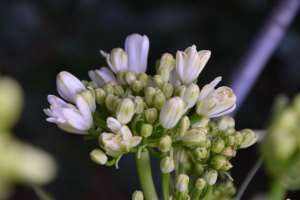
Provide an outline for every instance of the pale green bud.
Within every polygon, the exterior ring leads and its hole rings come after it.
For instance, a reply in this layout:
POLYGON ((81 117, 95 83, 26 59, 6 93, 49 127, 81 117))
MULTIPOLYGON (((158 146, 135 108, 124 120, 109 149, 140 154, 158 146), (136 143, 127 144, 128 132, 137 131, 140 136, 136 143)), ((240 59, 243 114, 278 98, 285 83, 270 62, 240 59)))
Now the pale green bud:
POLYGON ((160 151, 164 152, 168 152, 172 146, 172 140, 170 136, 168 135, 166 135, 164 136, 159 139, 158 148, 160 151))
POLYGON ((185 105, 189 108, 193 107, 195 104, 198 98, 200 91, 199 86, 196 84, 192 83, 188 85, 183 87, 182 88, 179 94, 180 98, 182 98, 185 103, 188 105, 185 105))
POLYGON ((234 152, 231 147, 226 147, 221 153, 221 155, 223 155, 227 157, 228 157, 232 156, 234 152))
POLYGON ((204 144, 204 146, 207 150, 208 149, 211 147, 211 140, 209 139, 207 139, 204 144))
POLYGON ((211 134, 213 137, 218 135, 219 133, 219 128, 216 126, 212 128, 211 133, 211 134))
POLYGON ((217 170, 221 169, 222 166, 226 164, 226 157, 221 155, 215 155, 212 159, 211 157, 210 163, 210 167, 212 167, 212 168, 217 170))
POLYGON ((175 182, 176 190, 180 192, 185 192, 187 190, 189 182, 189 177, 187 175, 183 174, 178 174, 176 177, 175 182))
POLYGON ((164 66, 168 68, 170 72, 171 71, 174 69, 176 62, 176 61, 173 56, 173 55, 168 53, 164 53, 161 58, 162 59, 158 60, 158 66, 157 68, 161 66, 164 66))
POLYGON ((154 106, 157 110, 161 110, 166 101, 166 99, 164 95, 163 94, 159 94, 155 96, 154 101, 154 106))
POLYGON ((237 144, 240 145, 242 144, 243 138, 240 133, 241 132, 235 132, 233 135, 237 144))
POLYGON ((177 87, 174 92, 174 96, 180 96, 181 91, 185 90, 186 88, 186 86, 185 85, 181 85, 177 87))
POLYGON ((234 128, 230 127, 228 128, 227 128, 225 132, 226 134, 227 135, 231 135, 235 133, 236 131, 234 128))
POLYGON ((158 68, 158 76, 159 74, 162 78, 164 82, 168 82, 170 77, 170 71, 167 67, 163 66, 162 66, 158 68))
POLYGON ((188 116, 185 116, 185 118, 184 116, 180 122, 180 125, 178 131, 179 137, 182 138, 183 138, 183 137, 185 133, 189 128, 190 124, 190 120, 189 120, 188 116))
POLYGON ((98 85, 96 82, 92 81, 90 81, 89 84, 89 86, 95 90, 100 87, 98 85))
POLYGON ((130 85, 132 84, 132 82, 136 80, 136 77, 134 73, 132 72, 127 72, 125 75, 126 82, 130 85))
POLYGON ((202 160, 206 159, 208 155, 207 149, 204 147, 197 147, 193 150, 193 154, 197 157, 197 159, 201 161, 202 160))
POLYGON ((158 88, 161 88, 164 83, 164 81, 162 77, 163 76, 157 75, 156 74, 153 78, 153 80, 155 84, 158 88))
POLYGON ((214 185, 216 182, 218 176, 218 172, 214 170, 210 169, 209 169, 207 174, 206 177, 206 183, 209 185, 214 185))
POLYGON ((101 88, 97 88, 95 91, 96 101, 98 104, 104 104, 105 102, 106 97, 107 95, 105 91, 101 88))
POLYGON ((235 126, 235 122, 234 118, 230 117, 229 118, 228 120, 229 126, 230 127, 234 128, 235 126))
POLYGON ((152 124, 157 118, 157 110, 155 108, 152 108, 145 110, 145 116, 147 121, 152 124))
POLYGON ((108 94, 114 94, 114 89, 112 85, 110 84, 108 84, 103 87, 103 88, 107 95, 108 94))
POLYGON ((107 64, 108 64, 110 68, 115 74, 120 70, 125 69, 125 71, 128 67, 128 57, 126 53, 123 49, 119 48, 114 48, 111 52, 111 54, 107 54, 106 57, 107 64))
POLYGON ((222 171, 227 171, 233 167, 231 163, 228 161, 226 161, 220 169, 222 171))
POLYGON ((132 82, 131 86, 133 90, 133 91, 138 92, 140 92, 142 90, 143 86, 141 82, 142 81, 136 80, 132 82))
POLYGON ((192 126, 192 128, 200 127, 204 128, 207 127, 208 124, 210 120, 208 117, 202 117, 199 121, 192 126))
MULTIPOLYGON (((77 89, 75 93, 77 94, 81 94, 86 91, 86 89, 80 88, 78 89, 77 89)), ((89 87, 89 86, 88 85, 88 87, 89 87)))
POLYGON ((119 70, 117 73, 117 77, 119 82, 123 85, 128 85, 127 80, 126 82, 126 77, 125 76, 127 72, 127 70, 119 70))
POLYGON ((141 135, 144 137, 149 137, 151 134, 153 130, 153 126, 150 124, 143 124, 141 128, 141 135))
POLYGON ((88 87, 89 90, 84 91, 81 95, 83 98, 87 103, 92 113, 93 112, 96 110, 96 106, 95 95, 94 90, 90 87, 88 87))
POLYGON ((183 146, 178 148, 177 147, 176 153, 176 157, 178 161, 178 162, 182 163, 186 163, 188 159, 188 150, 184 147, 183 146))
POLYGON ((222 152, 225 147, 225 143, 223 139, 219 137, 220 138, 216 138, 212 143, 212 149, 211 149, 214 153, 218 153, 222 152))
POLYGON ((107 83, 114 87, 115 85, 119 85, 113 80, 112 80, 107 83))
POLYGON ((181 140, 185 146, 192 147, 194 147, 203 144, 206 140, 206 133, 205 131, 201 131, 194 129, 191 130, 186 132, 181 140))
POLYGON ((118 121, 122 124, 126 124, 131 121, 131 119, 134 113, 134 104, 131 99, 127 98, 124 98, 119 104, 117 108, 116 115, 118 121))
POLYGON ((172 97, 174 98, 171 98, 167 101, 166 102, 162 108, 161 112, 160 113, 160 120, 161 126, 167 129, 173 128, 178 122, 181 117, 183 113, 184 107, 184 103, 181 98, 177 97, 172 97))
POLYGON ((148 105, 152 105, 154 103, 154 99, 156 95, 157 92, 156 91, 153 87, 148 87, 145 92, 145 100, 148 105))
POLYGON ((228 137, 227 135, 224 139, 225 145, 227 147, 234 147, 236 141, 235 140, 234 136, 230 135, 228 137))
POLYGON ((107 162, 108 158, 104 152, 99 149, 94 149, 90 154, 90 156, 93 162, 97 163, 98 164, 104 165, 107 162))
POLYGON ((134 105, 134 109, 136 114, 141 114, 144 110, 144 102, 142 98, 140 97, 136 97, 133 99, 134 105))
POLYGON ((114 102, 116 96, 112 94, 108 94, 105 100, 105 103, 107 107, 111 112, 115 112, 116 110, 116 108, 114 102))
POLYGON ((223 117, 223 116, 219 118, 217 122, 217 125, 220 131, 225 131, 229 126, 229 117, 223 117))
POLYGON ((125 94, 129 95, 133 95, 134 93, 131 87, 132 86, 130 86, 126 89, 125 94))
POLYGON ((162 91, 164 94, 166 98, 167 99, 171 97, 173 93, 173 89, 174 91, 173 86, 173 85, 169 83, 164 83, 162 87, 162 91))
POLYGON ((136 191, 133 193, 132 200, 143 200, 144 198, 142 191, 136 191))
POLYGON ((252 145, 257 141, 258 137, 259 136, 255 136, 253 132, 249 129, 245 129, 240 132, 240 133, 243 139, 240 148, 246 148, 252 145))
POLYGON ((198 190, 202 190, 205 186, 206 185, 206 181, 202 178, 198 178, 196 181, 196 187, 198 190))
POLYGON ((163 158, 160 163, 160 168, 163 174, 164 173, 169 173, 173 171, 175 166, 174 161, 174 160, 167 156, 168 157, 163 158))
POLYGON ((217 122, 213 120, 209 122, 208 125, 209 127, 213 128, 217 126, 217 122))
POLYGON ((85 80, 83 80, 81 81, 83 85, 87 88, 89 85, 89 81, 85 80))
POLYGON ((122 96, 124 93, 124 91, 122 87, 118 85, 115 85, 114 88, 114 95, 119 97, 123 97, 122 96))
POLYGON ((137 79, 141 82, 143 87, 145 87, 147 84, 149 79, 147 74, 145 73, 140 73, 137 77, 137 79))

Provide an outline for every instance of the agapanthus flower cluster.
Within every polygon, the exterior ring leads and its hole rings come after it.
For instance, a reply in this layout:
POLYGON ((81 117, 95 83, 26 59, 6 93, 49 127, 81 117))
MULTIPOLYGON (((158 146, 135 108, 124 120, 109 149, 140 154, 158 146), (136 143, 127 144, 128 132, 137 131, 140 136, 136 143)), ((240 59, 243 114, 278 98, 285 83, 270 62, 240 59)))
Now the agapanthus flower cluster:
POLYGON ((201 184, 206 191, 207 185, 214 185, 219 172, 229 175, 226 171, 232 167, 229 160, 236 155, 236 149, 245 148, 255 143, 257 139, 251 130, 246 129, 239 132, 234 129, 235 122, 233 118, 222 117, 217 122, 209 119, 231 113, 235 108, 236 97, 231 88, 223 86, 216 88, 217 84, 221 81, 221 77, 216 78, 201 89, 196 83, 199 76, 211 56, 211 52, 207 50, 197 51, 195 44, 183 51, 178 51, 175 58, 170 53, 164 53, 156 63, 152 65, 156 70, 156 75, 152 76, 145 73, 148 65, 147 61, 149 49, 149 40, 147 36, 132 34, 125 39, 125 50, 118 48, 113 49, 108 53, 100 49, 101 56, 105 57, 108 67, 88 71, 91 81, 83 80, 81 81, 68 72, 61 72, 57 77, 57 87, 59 95, 68 102, 52 95, 48 95, 48 100, 51 105, 45 112, 49 117, 47 121, 56 123, 58 127, 70 133, 85 134, 87 138, 97 137, 101 149, 95 149, 91 154, 92 160, 100 164, 110 165, 117 164, 121 156, 130 152, 135 153, 140 157, 142 151, 146 149, 155 156, 161 158, 160 168, 163 174, 168 174, 175 169, 179 170, 179 174, 176 178, 176 188, 180 197, 188 196, 188 177, 175 165, 191 162, 205 169, 201 184), (189 111, 196 105, 196 112, 190 116, 189 111), (113 157, 109 162, 107 155, 113 157))

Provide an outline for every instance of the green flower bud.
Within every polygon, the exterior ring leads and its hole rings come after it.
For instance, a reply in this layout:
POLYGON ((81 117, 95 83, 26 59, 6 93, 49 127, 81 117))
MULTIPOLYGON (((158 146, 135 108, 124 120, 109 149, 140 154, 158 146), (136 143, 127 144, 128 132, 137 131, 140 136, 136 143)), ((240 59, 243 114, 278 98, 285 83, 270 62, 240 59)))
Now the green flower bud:
POLYGON ((252 145, 257 141, 258 137, 259 136, 255 136, 253 132, 249 129, 245 129, 240 132, 240 133, 243 139, 240 148, 246 148, 252 145))
POLYGON ((122 96, 124 93, 124 91, 122 87, 118 85, 115 85, 114 88, 114 95, 119 97, 123 97, 122 96))
POLYGON ((153 87, 148 87, 145 92, 145 100, 148 105, 152 105, 154 102, 155 97, 157 92, 156 91, 153 87))
POLYGON ((235 122, 234 118, 230 117, 228 119, 228 123, 229 125, 228 126, 232 128, 236 127, 235 126, 235 122))
POLYGON ((207 139, 204 144, 204 146, 207 150, 208 149, 211 147, 211 140, 209 139, 207 139))
POLYGON ((209 122, 208 125, 210 128, 213 128, 217 126, 217 122, 213 120, 209 122))
POLYGON ((234 128, 230 127, 226 129, 225 134, 228 135, 233 135, 236 131, 234 128))
POLYGON ((225 145, 227 147, 234 147, 235 145, 235 141, 236 143, 234 136, 230 135, 228 137, 227 135, 224 139, 225 145))
POLYGON ((112 94, 108 94, 105 100, 105 103, 107 107, 111 112, 115 112, 116 110, 115 103, 114 105, 115 95, 112 94))
POLYGON ((220 138, 216 138, 212 143, 212 149, 211 149, 214 153, 218 153, 222 152, 225 147, 225 144, 223 139, 219 137, 220 138))
POLYGON ((183 137, 185 133, 189 128, 190 124, 190 120, 189 120, 188 116, 185 116, 185 118, 184 116, 180 122, 180 125, 178 131, 179 137, 182 138, 183 138, 183 137))
POLYGON ((166 101, 166 99, 164 95, 163 94, 159 94, 155 96, 154 101, 154 106, 157 110, 161 110, 166 101))
POLYGON ((81 95, 83 98, 87 103, 92 113, 96 110, 96 106, 95 95, 94 90, 90 87, 88 87, 88 90, 84 91, 81 95))
MULTIPOLYGON (((80 88, 78 89, 77 89, 75 93, 77 94, 81 94, 86 91, 86 89, 80 88)), ((88 87, 89 87, 89 86, 88 85, 88 87)))
POLYGON ((110 94, 114 94, 114 89, 112 85, 110 84, 108 84, 103 87, 103 88, 107 95, 110 94))
POLYGON ((117 73, 117 78, 119 82, 123 85, 128 85, 127 80, 126 82, 126 77, 125 76, 127 72, 127 70, 126 70, 122 69, 124 70, 119 70, 117 73))
POLYGON ((189 182, 189 177, 187 175, 183 174, 178 174, 176 177, 175 182, 176 190, 180 192, 185 192, 187 190, 189 182))
POLYGON ((134 73, 132 72, 127 72, 125 75, 126 82, 130 85, 132 84, 132 82, 136 80, 136 77, 134 73))
POLYGON ((229 119, 228 121, 229 117, 225 117, 223 116, 219 118, 217 122, 217 125, 220 131, 225 131, 229 126, 229 119))
POLYGON ((105 101, 107 95, 105 91, 101 88, 97 88, 95 91, 96 101, 97 103, 102 105, 103 103, 104 105, 105 101))
POLYGON ((228 157, 232 156, 234 151, 233 151, 231 147, 226 147, 221 153, 221 155, 223 155, 227 157, 228 157))
POLYGON ((174 127, 177 124, 183 113, 184 107, 184 103, 181 98, 177 97, 172 97, 174 98, 170 98, 164 105, 160 113, 160 118, 159 116, 160 122, 162 127, 166 129, 170 129, 174 127))
POLYGON ((107 83, 114 87, 114 86, 118 84, 114 81, 112 80, 107 83))
POLYGON ((202 190, 205 186, 206 185, 206 181, 202 178, 198 178, 196 181, 196 187, 198 190, 202 190))
POLYGON ((131 87, 130 86, 126 89, 125 94, 131 95, 135 94, 134 93, 131 87))
POLYGON ((161 76, 163 81, 166 82, 168 82, 170 77, 170 71, 167 67, 163 66, 162 66, 158 68, 158 75, 159 75, 161 76))
POLYGON ((217 170, 221 169, 222 166, 225 165, 226 161, 226 157, 221 155, 216 155, 212 158, 211 158, 210 162, 210 166, 214 169, 217 170))
POLYGON ((149 79, 147 74, 145 73, 140 73, 137 77, 137 79, 141 82, 143 87, 145 87, 147 84, 149 79))
POLYGON ((168 68, 170 72, 171 71, 174 69, 176 62, 176 61, 173 56, 174 55, 172 55, 168 53, 164 53, 161 58, 159 61, 158 59, 157 68, 161 66, 164 66, 168 68))
POLYGON ((219 169, 222 171, 227 171, 233 167, 231 163, 228 161, 226 161, 222 167, 219 169))
POLYGON ((164 83, 164 81, 162 77, 163 76, 157 75, 155 75, 153 79, 153 80, 155 84, 158 88, 161 88, 164 83))
POLYGON ((168 157, 163 158, 160 163, 160 168, 163 174, 164 173, 169 173, 173 171, 175 166, 174 164, 174 160, 167 156, 168 157))
POLYGON ((117 108, 116 115, 118 121, 122 124, 126 124, 131 121, 131 119, 134 113, 134 105, 131 99, 127 98, 124 98, 119 104, 117 108))
POLYGON ((241 132, 235 132, 233 135, 237 144, 240 145, 242 144, 243 138, 240 133, 241 132))
POLYGON ((142 98, 140 97, 136 97, 133 99, 134 105, 134 109, 136 114, 141 114, 144 110, 144 102, 142 98))
POLYGON ((133 193, 132 200, 143 200, 144 198, 142 191, 136 191, 133 193))
POLYGON ((181 88, 183 89, 181 90, 179 95, 183 100, 186 104, 187 107, 190 108, 194 106, 199 96, 200 90, 198 85, 193 83, 190 84, 181 88))
POLYGON ((192 126, 192 128, 200 127, 204 128, 207 127, 210 120, 208 117, 202 117, 199 121, 192 126))
POLYGON ((141 135, 144 137, 149 137, 151 134, 153 130, 153 128, 151 124, 143 124, 141 128, 141 135))
POLYGON ((166 98, 167 99, 171 97, 173 93, 173 89, 174 91, 173 86, 173 85, 169 83, 164 83, 162 87, 162 91, 164 94, 166 98))
POLYGON ((97 163, 98 164, 104 165, 107 162, 108 158, 104 152, 99 149, 94 149, 90 154, 90 156, 93 162, 97 163))
POLYGON ((218 135, 219 133, 219 128, 216 126, 212 128, 211 131, 211 136, 213 136, 213 137, 218 135))
POLYGON ((185 146, 192 147, 198 146, 202 144, 206 141, 206 132, 197 130, 195 129, 191 129, 193 130, 188 131, 187 130, 183 137, 184 138, 181 138, 182 141, 185 146))
POLYGON ((98 85, 96 82, 92 81, 90 81, 89 84, 89 86, 95 90, 100 87, 98 85))
POLYGON ((218 175, 217 171, 210 169, 209 169, 205 179, 206 179, 206 183, 209 185, 214 185, 216 182, 218 175))
POLYGON ((163 137, 159 139, 158 148, 160 151, 164 152, 168 152, 172 146, 172 140, 170 136, 168 135, 167 135, 163 136, 163 137))
POLYGON ((81 81, 83 85, 87 88, 89 85, 90 87, 89 82, 90 81, 85 80, 83 80, 81 81))
POLYGON ((157 118, 157 110, 155 108, 152 108, 145 110, 145 116, 147 121, 152 124, 157 118))
POLYGON ((206 159, 208 155, 207 149, 203 147, 197 147, 193 150, 193 154, 197 157, 197 159, 201 161, 202 160, 206 159))
POLYGON ((176 157, 178 161, 178 162, 182 163, 186 163, 188 159, 188 152, 186 148, 184 147, 179 147, 178 149, 177 147, 176 153, 176 157))
POLYGON ((141 82, 142 81, 136 80, 132 82, 131 86, 133 90, 133 91, 138 92, 140 92, 142 90, 143 86, 141 82))
POLYGON ((185 85, 181 85, 177 87, 174 92, 174 96, 180 96, 181 91, 186 89, 186 86, 185 85))

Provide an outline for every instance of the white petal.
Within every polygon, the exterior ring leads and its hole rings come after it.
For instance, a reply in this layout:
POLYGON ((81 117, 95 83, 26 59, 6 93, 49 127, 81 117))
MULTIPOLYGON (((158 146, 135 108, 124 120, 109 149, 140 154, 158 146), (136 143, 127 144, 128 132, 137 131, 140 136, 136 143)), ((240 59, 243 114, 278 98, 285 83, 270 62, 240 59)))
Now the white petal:
POLYGON ((96 75, 94 70, 90 70, 88 73, 89 76, 92 81, 96 82, 99 86, 99 87, 103 88, 102 87, 106 84, 100 80, 96 75))
POLYGON ((84 118, 86 123, 87 123, 90 129, 93 124, 93 119, 92 114, 88 105, 81 95, 76 95, 76 104, 81 113, 84 118))
POLYGON ((112 117, 108 117, 107 120, 107 124, 108 128, 110 128, 114 133, 118 133, 119 129, 120 131, 121 125, 119 122, 119 121, 112 117))
POLYGON ((63 124, 57 124, 57 125, 60 129, 70 133, 81 134, 90 134, 86 131, 78 130, 63 124))
POLYGON ((220 75, 219 77, 215 78, 211 83, 204 86, 201 91, 199 95, 198 100, 206 98, 211 92, 215 87, 222 79, 222 78, 220 75))
POLYGON ((107 54, 105 51, 101 50, 100 49, 100 53, 105 59, 107 54))

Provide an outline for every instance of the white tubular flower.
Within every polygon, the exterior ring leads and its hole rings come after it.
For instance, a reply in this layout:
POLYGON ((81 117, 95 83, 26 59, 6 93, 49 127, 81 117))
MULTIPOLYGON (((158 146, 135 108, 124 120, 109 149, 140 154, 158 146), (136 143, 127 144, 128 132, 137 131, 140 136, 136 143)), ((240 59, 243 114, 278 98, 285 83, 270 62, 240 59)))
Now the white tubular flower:
POLYGON ((206 50, 201 51, 197 52, 195 44, 185 50, 185 52, 179 51, 177 51, 176 58, 176 69, 179 79, 181 83, 186 85, 194 81, 199 75, 203 69, 207 62, 210 57, 211 53, 210 51, 206 50))
POLYGON ((59 98, 55 96, 51 95, 48 96, 48 100, 51 105, 50 104, 50 109, 44 109, 45 114, 49 116, 49 118, 45 119, 49 122, 56 123, 59 128, 67 132, 79 134, 88 134, 88 130, 93 126, 93 119, 89 106, 86 102, 81 95, 77 94, 74 99, 78 109, 74 106, 70 104, 68 104, 59 98))
POLYGON ((221 77, 218 77, 209 84, 205 85, 201 92, 199 96, 198 101, 196 104, 196 111, 199 115, 211 118, 225 115, 231 112, 235 109, 236 96, 233 92, 233 90, 228 87, 223 86, 218 88, 219 89, 214 90, 214 87, 221 81, 221 77))
POLYGON ((195 104, 198 98, 200 91, 200 90, 197 84, 192 83, 188 85, 183 87, 183 89, 181 90, 179 95, 182 100, 184 101, 185 105, 185 107, 184 112, 185 112, 190 108, 192 108, 195 104))
POLYGON ((172 70, 170 73, 169 83, 173 85, 174 89, 181 85, 181 83, 178 77, 176 70, 172 70))
POLYGON ((179 97, 172 97, 174 98, 170 98, 164 105, 160 113, 160 120, 161 126, 167 129, 173 128, 177 123, 182 115, 183 114, 184 104, 183 100, 179 97))
POLYGON ((90 77, 92 81, 96 82, 100 87, 102 87, 108 83, 108 82, 113 81, 117 82, 116 78, 112 71, 107 67, 103 67, 99 69, 101 70, 91 70, 88 72, 89 76, 90 77))
POLYGON ((76 93, 76 90, 79 89, 86 89, 82 82, 73 75, 70 73, 65 71, 62 71, 57 75, 57 79, 56 80, 58 93, 59 93, 61 97, 70 102, 75 103, 73 99, 73 97, 76 93))
POLYGON ((121 127, 122 127, 119 121, 112 117, 108 117, 107 120, 107 127, 113 131, 113 132, 117 134, 121 127))
POLYGON ((136 146, 141 142, 142 138, 143 137, 137 136, 133 136, 129 128, 125 125, 123 125, 119 130, 117 134, 109 133, 102 133, 100 137, 101 146, 103 147, 108 155, 115 157, 128 153, 130 149, 136 146))
POLYGON ((108 64, 112 71, 113 71, 116 75, 119 70, 127 70, 128 68, 128 58, 126 53, 123 49, 119 48, 116 48, 111 51, 111 54, 107 54, 106 57, 107 64, 108 64))
POLYGON ((147 36, 146 35, 142 36, 138 34, 132 34, 127 37, 125 41, 125 52, 127 53, 128 57, 128 71, 129 71, 133 72, 136 76, 141 73, 145 72, 147 68, 147 61, 149 49, 149 40, 147 36))
POLYGON ((118 120, 121 124, 126 124, 131 121, 131 119, 134 113, 134 104, 131 99, 127 98, 124 98, 119 104, 117 108, 116 115, 116 116, 118 120))

